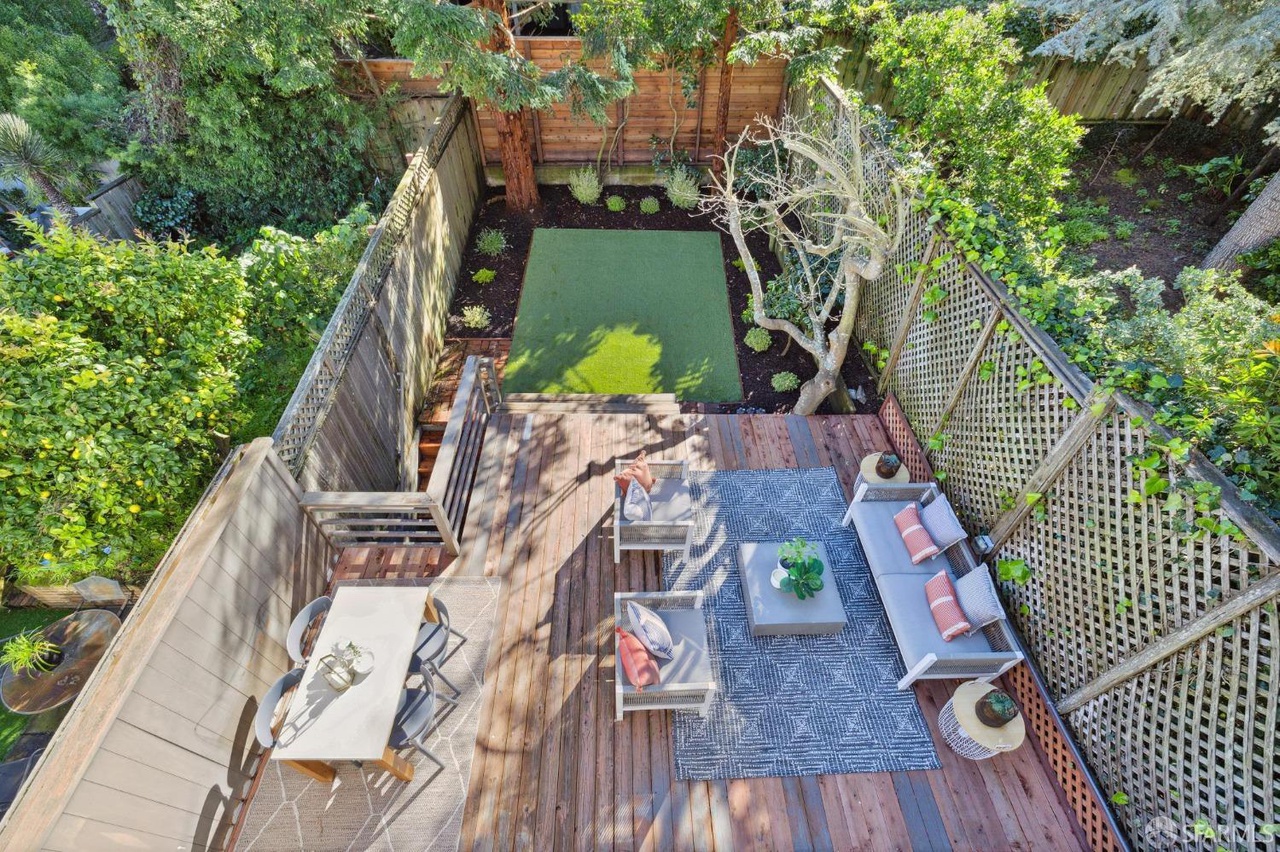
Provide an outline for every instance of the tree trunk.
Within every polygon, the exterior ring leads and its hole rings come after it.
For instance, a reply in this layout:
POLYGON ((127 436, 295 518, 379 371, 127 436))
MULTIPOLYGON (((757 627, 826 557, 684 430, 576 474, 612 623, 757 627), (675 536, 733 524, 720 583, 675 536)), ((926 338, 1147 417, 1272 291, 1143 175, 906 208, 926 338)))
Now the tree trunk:
POLYGON ((826 398, 835 390, 837 376, 834 372, 820 368, 816 375, 801 386, 800 393, 792 413, 799 415, 812 415, 826 398))
POLYGON ((504 172, 506 205, 508 210, 515 212, 527 211, 539 206, 540 200, 534 168, 531 143, 527 120, 528 109, 522 109, 518 112, 504 113, 495 112, 495 121, 499 137, 501 165, 504 172))
POLYGON ((1276 174, 1269 181, 1258 198, 1248 207, 1240 218, 1207 256, 1202 264, 1202 268, 1215 268, 1228 271, 1236 268, 1238 255, 1258 248, 1280 236, 1280 173, 1276 174))
POLYGON ((62 214, 69 220, 77 215, 75 210, 66 198, 46 175, 39 172, 29 172, 23 176, 33 184, 55 210, 62 214))
MULTIPOLYGON (((513 212, 523 212, 538 207, 540 200, 534 169, 532 143, 528 128, 528 108, 523 108, 512 112, 493 110, 499 139, 500 158, 504 176, 506 208, 513 212)), ((495 53, 516 54, 516 48, 512 34, 509 8, 505 0, 479 0, 479 6, 493 13, 498 19, 487 48, 495 53)))
POLYGON ((718 96, 712 151, 713 155, 711 169, 713 176, 718 178, 724 170, 723 154, 725 150, 730 102, 732 93, 733 66, 727 61, 727 56, 737 35, 738 25, 738 12, 736 6, 731 6, 727 13, 724 33, 719 47, 718 58, 720 65, 718 96))

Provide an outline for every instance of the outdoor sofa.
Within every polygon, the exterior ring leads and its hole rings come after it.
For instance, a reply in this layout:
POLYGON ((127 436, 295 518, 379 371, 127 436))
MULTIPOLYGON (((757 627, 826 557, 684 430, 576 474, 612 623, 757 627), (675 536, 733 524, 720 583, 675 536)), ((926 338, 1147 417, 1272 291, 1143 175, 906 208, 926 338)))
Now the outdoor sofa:
POLYGON ((898 682, 898 689, 905 689, 919 679, 991 679, 1005 672, 1024 659, 1006 619, 996 621, 971 636, 962 635, 945 642, 935 624, 923 589, 926 581, 948 567, 956 578, 975 570, 989 570, 975 559, 965 539, 917 565, 913 565, 893 517, 912 501, 927 506, 939 493, 936 484, 860 484, 842 522, 856 529, 907 672, 898 682))

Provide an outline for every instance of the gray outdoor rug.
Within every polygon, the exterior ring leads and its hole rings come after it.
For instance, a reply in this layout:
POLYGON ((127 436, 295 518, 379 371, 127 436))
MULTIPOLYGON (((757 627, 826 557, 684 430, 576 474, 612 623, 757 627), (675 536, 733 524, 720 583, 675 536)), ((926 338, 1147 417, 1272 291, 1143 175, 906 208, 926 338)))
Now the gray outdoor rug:
POLYGON ((442 667, 446 676, 463 691, 456 707, 428 739, 429 748, 447 765, 444 771, 414 749, 401 752, 415 767, 415 778, 407 784, 385 775, 348 764, 339 765, 337 777, 332 786, 315 782, 274 761, 269 762, 257 793, 252 800, 237 848, 245 852, 316 852, 324 850, 383 850, 387 852, 423 852, 427 850, 455 850, 458 844, 480 714, 483 676, 494 625, 500 580, 480 578, 443 578, 431 584, 437 596, 448 604, 452 626, 469 638, 460 646, 451 643, 451 655, 442 667))
POLYGON ((855 532, 839 525, 847 504, 833 467, 811 469, 690 473, 695 515, 694 543, 688 561, 674 553, 665 555, 663 573, 666 589, 703 589, 707 595, 709 638, 718 678, 718 691, 705 720, 690 712, 673 712, 676 767, 679 779, 720 779, 936 769, 939 764, 930 734, 913 692, 895 689, 905 671, 855 532), (829 584, 834 576, 849 621, 838 635, 753 637, 749 629, 737 565, 737 544, 746 541, 782 541, 799 536, 824 543, 831 562, 823 576, 829 584))

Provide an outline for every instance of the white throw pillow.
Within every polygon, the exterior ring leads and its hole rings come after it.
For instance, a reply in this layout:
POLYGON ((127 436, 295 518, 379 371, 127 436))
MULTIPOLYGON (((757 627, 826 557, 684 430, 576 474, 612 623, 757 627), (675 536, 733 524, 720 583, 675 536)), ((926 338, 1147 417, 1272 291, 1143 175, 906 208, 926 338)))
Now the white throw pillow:
POLYGON ((1006 615, 993 584, 986 565, 979 565, 967 574, 956 579, 954 585, 959 602, 971 625, 970 635, 979 631, 985 626, 999 620, 1005 619, 1006 615))
POLYGON ((939 493, 920 513, 921 522, 938 548, 944 550, 956 543, 965 539, 967 535, 957 518, 945 494, 939 493))
POLYGON ((627 606, 628 618, 633 633, 654 656, 666 660, 673 659, 674 643, 666 624, 656 612, 633 601, 628 601, 627 606))
POLYGON ((648 492, 633 478, 628 487, 624 498, 623 509, 624 518, 631 521, 648 521, 652 519, 652 506, 648 492))

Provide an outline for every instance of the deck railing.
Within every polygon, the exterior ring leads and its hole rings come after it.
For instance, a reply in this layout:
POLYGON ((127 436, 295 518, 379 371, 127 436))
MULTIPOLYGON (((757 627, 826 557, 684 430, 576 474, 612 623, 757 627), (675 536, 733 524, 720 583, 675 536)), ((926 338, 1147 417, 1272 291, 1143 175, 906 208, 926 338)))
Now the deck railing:
POLYGON ((493 358, 470 356, 466 360, 439 451, 428 482, 427 493, 442 506, 454 535, 461 536, 464 527, 468 501, 475 479, 485 432, 490 416, 501 400, 493 358))
MULTIPOLYGON (((926 440, 928 460, 969 531, 992 537, 989 561, 1030 567, 1028 582, 1001 584, 1009 612, 1046 682, 1048 692, 1107 796, 1123 793, 1128 803, 1113 809, 1133 844, 1141 847, 1166 836, 1146 829, 1153 824, 1188 838, 1199 819, 1222 836, 1254 836, 1280 812, 1278 637, 1280 633, 1280 530, 1197 452, 1185 463, 1165 462, 1159 474, 1170 482, 1200 481, 1222 489, 1216 508, 1198 511, 1194 499, 1166 504, 1161 495, 1143 487, 1148 473, 1134 464, 1168 439, 1144 406, 1121 393, 1102 394, 1045 333, 1025 318, 1004 287, 966 259, 925 212, 914 212, 895 256, 882 277, 864 287, 857 324, 858 337, 888 352, 878 388, 897 397, 910 429, 926 440), (948 294, 940 304, 922 305, 924 290, 936 284, 948 294)), ((826 106, 816 114, 834 136, 848 132, 844 94, 828 81, 812 95, 826 106)), ((1111 845, 1096 822, 1098 848, 1111 845)))

